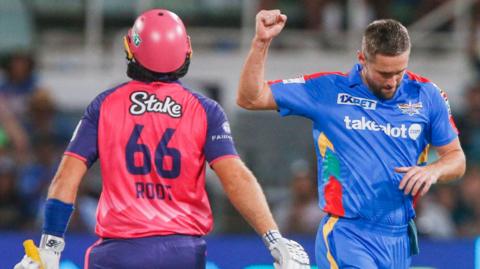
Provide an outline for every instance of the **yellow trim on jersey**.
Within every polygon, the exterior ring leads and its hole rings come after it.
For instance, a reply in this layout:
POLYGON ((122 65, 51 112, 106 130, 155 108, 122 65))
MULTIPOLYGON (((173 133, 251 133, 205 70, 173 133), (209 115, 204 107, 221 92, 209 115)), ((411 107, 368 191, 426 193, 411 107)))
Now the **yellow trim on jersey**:
POLYGON ((428 162, 428 157, 430 145, 429 143, 424 149, 423 151, 419 157, 417 163, 418 165, 425 164, 428 162))
POLYGON ((338 269, 338 266, 331 253, 327 239, 327 237, 334 227, 339 218, 336 216, 330 216, 328 220, 323 227, 323 237, 327 250, 327 260, 329 261, 330 265, 330 269, 338 269))
POLYGON ((334 150, 334 149, 333 145, 330 140, 326 137, 324 133, 323 132, 319 135, 318 140, 318 145, 322 158, 325 158, 325 156, 327 148, 330 148, 333 152, 334 150))

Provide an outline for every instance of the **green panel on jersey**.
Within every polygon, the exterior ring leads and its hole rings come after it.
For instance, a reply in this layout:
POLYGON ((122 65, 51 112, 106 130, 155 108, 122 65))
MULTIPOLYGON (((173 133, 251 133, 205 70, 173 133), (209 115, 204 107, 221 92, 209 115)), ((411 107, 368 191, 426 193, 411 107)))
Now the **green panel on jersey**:
POLYGON ((333 152, 328 149, 327 149, 325 157, 323 161, 323 181, 327 181, 330 175, 332 175, 341 182, 340 175, 340 165, 339 161, 337 157, 333 152))

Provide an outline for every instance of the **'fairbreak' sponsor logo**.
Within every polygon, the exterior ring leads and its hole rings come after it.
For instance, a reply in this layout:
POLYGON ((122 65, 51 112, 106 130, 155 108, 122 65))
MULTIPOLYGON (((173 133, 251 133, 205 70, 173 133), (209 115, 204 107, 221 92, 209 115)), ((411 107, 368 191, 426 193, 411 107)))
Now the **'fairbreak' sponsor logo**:
POLYGON ((375 110, 376 108, 377 102, 373 100, 364 98, 357 97, 344 93, 339 93, 337 99, 337 104, 352 105, 361 107, 368 110, 375 110))
POLYGON ((414 123, 407 127, 406 123, 399 126, 393 126, 392 124, 388 123, 385 125, 378 124, 377 122, 371 120, 367 120, 365 117, 361 117, 361 119, 352 119, 351 120, 349 116, 345 116, 344 120, 345 126, 349 130, 382 132, 388 136, 396 138, 409 138, 415 140, 419 137, 422 131, 422 128, 420 124, 414 123))
POLYGON ((174 118, 178 118, 182 116, 182 106, 175 101, 172 97, 166 96, 163 101, 158 99, 155 94, 151 94, 141 91, 137 91, 139 92, 134 92, 130 95, 130 99, 132 103, 129 110, 132 115, 141 115, 147 112, 154 112, 159 113, 166 114, 174 118))
POLYGON ((230 125, 228 121, 225 121, 222 125, 222 130, 220 130, 220 133, 215 134, 211 136, 211 140, 213 141, 226 140, 232 140, 233 142, 233 139, 231 135, 231 130, 230 125), (222 131, 223 129, 223 133, 222 131))

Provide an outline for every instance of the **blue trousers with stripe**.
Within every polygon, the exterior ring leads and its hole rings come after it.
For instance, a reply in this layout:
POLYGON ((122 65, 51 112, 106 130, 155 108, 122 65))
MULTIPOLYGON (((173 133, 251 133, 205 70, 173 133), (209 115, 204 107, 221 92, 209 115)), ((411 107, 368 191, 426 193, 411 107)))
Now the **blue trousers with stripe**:
POLYGON ((407 225, 403 226, 387 226, 376 223, 372 223, 359 219, 350 219, 327 215, 322 220, 317 233, 315 250, 316 254, 316 261, 319 269, 405 269, 409 268, 411 262, 410 251, 410 244, 407 229, 407 225))

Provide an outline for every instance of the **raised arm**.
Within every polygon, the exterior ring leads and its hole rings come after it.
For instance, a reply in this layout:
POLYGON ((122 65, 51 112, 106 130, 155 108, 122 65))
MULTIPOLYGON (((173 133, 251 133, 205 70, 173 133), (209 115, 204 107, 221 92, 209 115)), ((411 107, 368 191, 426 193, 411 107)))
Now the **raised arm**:
POLYGON ((269 86, 264 77, 265 65, 269 47, 272 39, 280 33, 284 27, 287 19, 286 15, 281 14, 280 10, 261 10, 256 17, 256 31, 255 36, 252 41, 252 45, 242 70, 237 95, 237 104, 245 109, 254 110, 273 110, 278 107, 275 102, 269 86))

